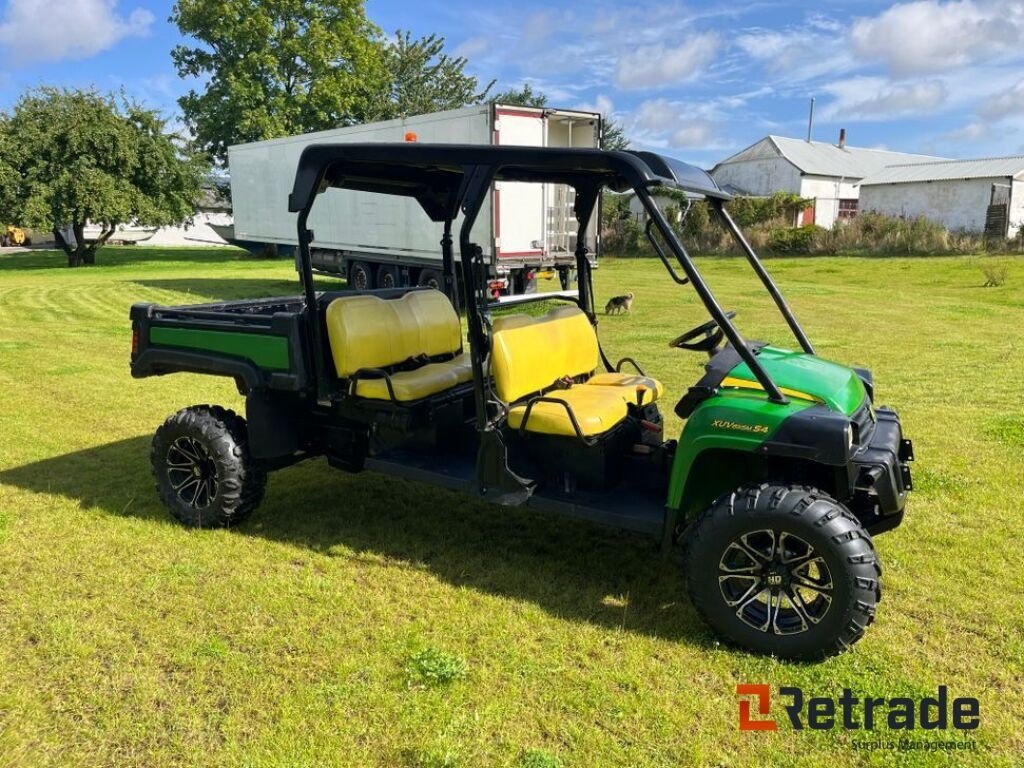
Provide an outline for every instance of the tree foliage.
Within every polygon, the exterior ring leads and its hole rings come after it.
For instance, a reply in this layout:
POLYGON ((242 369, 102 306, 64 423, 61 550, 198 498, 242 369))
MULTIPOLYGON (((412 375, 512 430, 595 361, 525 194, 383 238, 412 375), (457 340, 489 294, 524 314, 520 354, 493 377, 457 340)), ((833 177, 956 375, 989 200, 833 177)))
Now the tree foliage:
POLYGON ((547 106, 548 98, 546 94, 534 90, 529 83, 525 83, 521 88, 510 88, 495 95, 490 99, 491 103, 513 106, 518 106, 540 108, 547 106))
POLYGON ((412 39, 410 33, 397 30, 394 39, 383 44, 383 59, 387 77, 386 84, 372 104, 368 119, 389 119, 452 109, 482 102, 494 84, 493 80, 481 89, 477 78, 465 73, 466 57, 452 57, 444 52, 445 39, 432 34, 417 40, 412 39))
POLYGON ((194 133, 199 146, 213 158, 224 161, 228 145, 362 122, 388 81, 377 29, 365 16, 362 0, 177 0, 170 17, 184 36, 194 38, 199 45, 176 45, 171 54, 179 76, 204 79, 205 91, 192 90, 179 100, 186 122, 194 133))
POLYGON ((609 117, 605 117, 603 128, 601 146, 602 149, 611 151, 628 149, 630 145, 629 141, 622 126, 609 117))
POLYGON ((203 80, 203 90, 193 89, 178 101, 198 144, 211 158, 224 163, 229 145, 453 108, 484 101, 492 84, 481 88, 477 78, 465 73, 467 59, 444 53, 445 38, 432 35, 417 39, 400 30, 389 40, 366 18, 363 0, 178 0, 170 18, 194 44, 179 44, 171 53, 179 76, 203 80))
POLYGON ((24 93, 11 112, 0 119, 0 165, 13 171, 13 183, 7 189, 11 213, 19 223, 38 229, 55 230, 71 225, 77 242, 73 248, 58 234, 58 241, 68 254, 69 266, 93 263, 96 249, 109 239, 118 224, 132 222, 147 226, 179 224, 193 214, 205 168, 194 156, 187 155, 166 130, 165 121, 156 113, 124 99, 120 101, 94 92, 46 87, 24 93), (87 221, 102 226, 100 239, 85 244, 82 232, 87 221))

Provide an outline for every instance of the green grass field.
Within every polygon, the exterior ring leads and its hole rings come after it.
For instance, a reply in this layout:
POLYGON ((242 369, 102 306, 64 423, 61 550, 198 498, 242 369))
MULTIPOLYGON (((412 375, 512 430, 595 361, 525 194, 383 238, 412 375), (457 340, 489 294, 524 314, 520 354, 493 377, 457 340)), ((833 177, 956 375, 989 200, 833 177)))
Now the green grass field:
MULTIPOLYGON (((0 256, 0 765, 498 766, 1017 765, 1024 763, 1024 459, 1024 332, 1024 262, 1011 263, 1006 286, 986 289, 975 260, 962 258, 774 260, 768 263, 822 355, 875 370, 879 401, 899 408, 917 450, 916 489, 904 526, 877 539, 886 578, 878 620, 854 651, 819 664, 784 663, 721 646, 699 621, 679 588, 678 564, 661 562, 648 541, 526 511, 491 507, 451 493, 367 473, 347 476, 316 460, 273 474, 263 507, 237 531, 188 531, 173 523, 157 502, 148 467, 149 436, 170 412, 197 402, 243 405, 230 380, 182 375, 136 381, 129 376, 129 305, 136 301, 179 303, 298 292, 290 262, 251 261, 232 251, 104 249, 96 267, 68 271, 57 254, 34 253, 0 256), (837 694, 844 685, 868 696, 928 695, 940 684, 982 700, 977 752, 950 754, 853 749, 863 731, 740 733, 737 727, 736 683, 801 686, 808 695, 837 694)), ((600 333, 611 358, 632 355, 666 383, 669 405, 701 374, 701 357, 667 348, 666 340, 706 319, 691 290, 674 286, 655 261, 608 260, 596 274, 599 301, 631 289, 637 296, 633 315, 601 319, 600 333)), ((701 260, 709 281, 746 335, 790 344, 784 325, 742 261, 701 260)), ((668 407, 670 435, 681 426, 668 407)))

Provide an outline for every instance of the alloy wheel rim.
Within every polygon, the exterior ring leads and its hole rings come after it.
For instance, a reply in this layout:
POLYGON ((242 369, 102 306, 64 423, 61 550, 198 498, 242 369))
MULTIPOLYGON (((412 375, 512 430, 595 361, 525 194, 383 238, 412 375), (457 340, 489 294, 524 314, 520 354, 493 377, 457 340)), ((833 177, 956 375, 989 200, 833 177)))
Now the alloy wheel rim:
POLYGON ((191 437, 182 436, 173 441, 168 450, 166 460, 170 485, 180 500, 193 508, 199 509, 208 508, 217 494, 218 476, 216 464, 203 443, 191 437))
POLYGON ((719 588, 727 606, 735 610, 736 616, 747 625, 767 634, 786 635, 802 633, 821 622, 830 609, 834 595, 834 583, 827 564, 822 556, 807 541, 791 533, 772 529, 761 529, 742 534, 728 544, 720 560, 718 572, 719 588))

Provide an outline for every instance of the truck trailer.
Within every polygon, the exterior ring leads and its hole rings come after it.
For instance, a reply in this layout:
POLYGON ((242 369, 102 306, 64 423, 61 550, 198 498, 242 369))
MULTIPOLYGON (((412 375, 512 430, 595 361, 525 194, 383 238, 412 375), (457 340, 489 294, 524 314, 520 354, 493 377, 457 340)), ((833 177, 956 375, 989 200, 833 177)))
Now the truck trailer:
MULTIPOLYGON (((442 112, 231 146, 229 156, 234 221, 233 242, 252 251, 296 254, 296 214, 289 212, 285 181, 294 178, 301 153, 309 145, 328 143, 407 142, 571 148, 600 148, 602 125, 601 114, 583 111, 486 104, 442 112)), ((316 272, 344 276, 356 290, 418 286, 442 287, 441 240, 444 235, 441 224, 425 221, 414 199, 332 187, 310 219, 312 266, 316 272)), ((474 226, 474 237, 488 270, 488 285, 494 297, 535 292, 538 279, 558 277, 564 289, 572 281, 577 237, 574 188, 568 185, 495 181, 474 226)), ((586 235, 591 261, 596 261, 599 239, 596 219, 586 235)))

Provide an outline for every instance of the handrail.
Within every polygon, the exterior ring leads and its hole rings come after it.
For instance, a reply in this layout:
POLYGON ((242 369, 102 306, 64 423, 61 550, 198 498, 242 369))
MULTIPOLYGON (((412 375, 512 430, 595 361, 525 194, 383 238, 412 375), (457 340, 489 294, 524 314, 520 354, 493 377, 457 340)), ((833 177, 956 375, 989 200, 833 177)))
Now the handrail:
POLYGON ((680 278, 674 270, 667 258, 661 245, 657 240, 652 233, 653 219, 649 217, 645 230, 645 235, 664 265, 670 276, 677 284, 684 285, 690 282, 688 278, 680 278))
MULTIPOLYGON (((647 189, 642 187, 636 189, 637 196, 676 257, 705 307, 718 326, 768 394, 770 400, 776 403, 785 404, 789 401, 753 353, 749 349, 744 339, 723 310, 713 293, 700 274, 686 250, 675 235, 664 216, 647 189)), ((670 265, 665 261, 666 268, 672 273, 670 265)))
POLYGON ((742 232, 732 219, 721 200, 717 200, 712 203, 712 207, 725 223, 733 237, 741 247, 748 261, 770 294, 804 352, 812 355, 816 354, 812 345, 781 293, 742 232))

